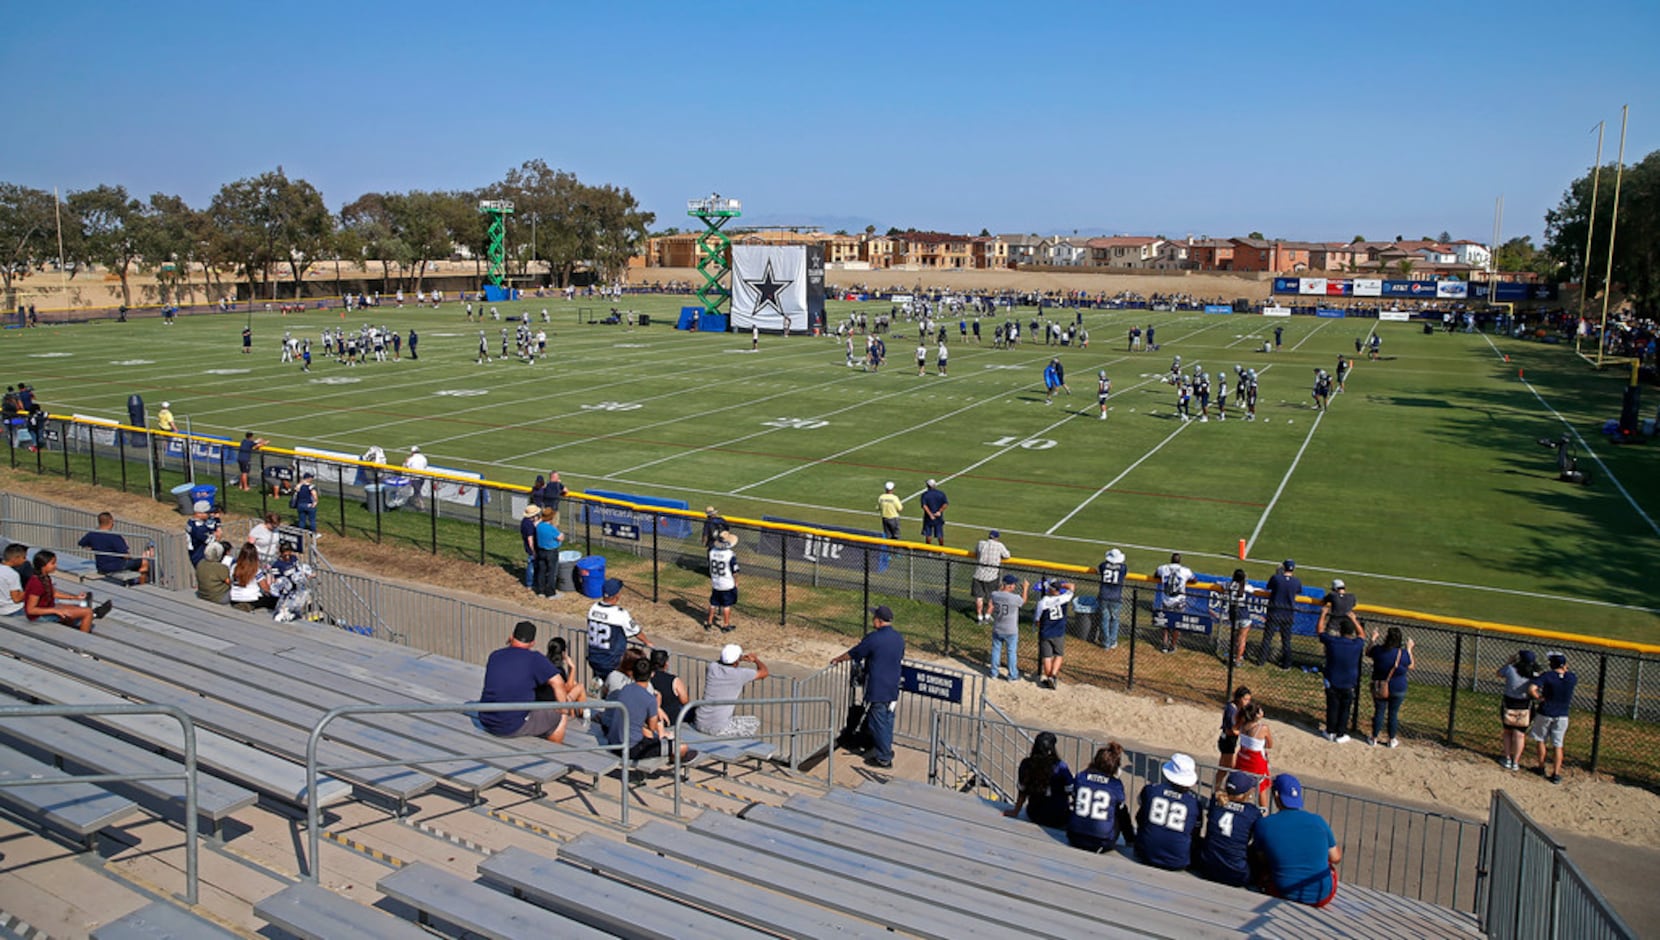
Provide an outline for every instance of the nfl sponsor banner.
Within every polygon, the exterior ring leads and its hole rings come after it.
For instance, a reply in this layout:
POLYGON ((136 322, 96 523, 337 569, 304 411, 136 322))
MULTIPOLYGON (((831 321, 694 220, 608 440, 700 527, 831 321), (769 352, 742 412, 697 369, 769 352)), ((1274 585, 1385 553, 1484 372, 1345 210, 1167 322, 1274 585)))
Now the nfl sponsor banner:
POLYGON ((117 422, 105 419, 75 414, 71 416, 75 422, 89 427, 92 441, 97 445, 116 446, 117 422))
POLYGON ((1411 316, 1409 312, 1398 310, 1383 310, 1378 313, 1378 319, 1383 322, 1410 322, 1411 316))
MULTIPOLYGON (((760 531, 757 551, 759 555, 769 558, 784 557, 823 566, 860 570, 864 569, 864 557, 868 550, 871 556, 870 571, 875 572, 886 571, 892 556, 878 547, 869 548, 863 543, 842 540, 826 535, 769 530, 760 531)), ((882 539, 882 533, 859 529, 826 525, 764 515, 763 521, 882 539)))
MULTIPOLYGON (((425 481, 432 486, 435 497, 446 502, 472 507, 489 504, 489 492, 479 484, 484 480, 480 474, 451 468, 428 466, 430 471, 443 473, 452 476, 465 478, 465 480, 443 479, 425 481)), ((411 481, 420 481, 420 477, 412 477, 411 481)))
POLYGON ((1465 282, 1445 280, 1436 282, 1436 298, 1466 298, 1468 294, 1468 286, 1465 282))
POLYGON ((1279 293, 1296 294, 1300 293, 1300 285, 1301 279, 1296 277, 1276 277, 1273 281, 1273 293, 1279 293))
POLYGON ((1204 313, 1209 314, 1229 314, 1233 313, 1233 309, 1231 305, 1226 305, 1208 304, 1204 306, 1204 313))
POLYGON ((1262 308, 1262 315, 1268 317, 1290 317, 1292 313, 1289 307, 1275 305, 1262 308))
POLYGON ((1320 318, 1345 318, 1346 315, 1344 310, 1339 308, 1318 308, 1315 315, 1320 318))
MULTIPOLYGON (((806 246, 734 245, 732 249, 733 269, 731 277, 731 324, 734 329, 744 331, 757 327, 764 330, 781 332, 786 329, 802 332, 809 327, 808 289, 809 285, 808 251, 806 246)), ((819 283, 822 290, 822 263, 819 268, 819 283)))
POLYGON ((1326 293, 1329 296, 1349 296, 1352 292, 1352 284, 1349 280, 1328 279, 1326 293))
POLYGON ((1299 294, 1304 295, 1325 295, 1326 289, 1327 279, 1323 278, 1301 278, 1299 286, 1299 294))
POLYGON ((1352 295, 1358 297, 1378 297, 1382 296, 1383 281, 1381 279, 1357 278, 1352 281, 1352 295))
MULTIPOLYGON (((692 520, 679 516, 657 515, 605 504, 583 503, 584 521, 598 522, 605 533, 614 537, 636 540, 643 534, 651 534, 655 527, 667 538, 686 539, 693 537, 692 520)), ((612 491, 588 489, 585 494, 651 507, 690 510, 689 504, 683 500, 653 497, 612 491)))
POLYGON ((1385 280, 1383 284, 1383 295, 1394 297, 1410 297, 1424 299, 1429 299, 1437 296, 1437 282, 1429 281, 1385 280))
POLYGON ((905 305, 911 303, 913 299, 912 295, 908 294, 894 294, 889 296, 888 300, 893 304, 900 305, 905 305))
MULTIPOLYGON (((190 442, 190 456, 192 460, 216 462, 223 460, 226 446, 233 443, 228 439, 198 436, 190 442)), ((181 438, 168 438, 164 451, 165 456, 175 459, 184 459, 185 440, 181 438)))
POLYGON ((355 463, 349 464, 336 463, 332 461, 357 461, 358 455, 323 450, 297 446, 295 448, 297 468, 300 474, 312 473, 318 482, 339 483, 344 482, 351 483, 356 479, 357 468, 355 463))

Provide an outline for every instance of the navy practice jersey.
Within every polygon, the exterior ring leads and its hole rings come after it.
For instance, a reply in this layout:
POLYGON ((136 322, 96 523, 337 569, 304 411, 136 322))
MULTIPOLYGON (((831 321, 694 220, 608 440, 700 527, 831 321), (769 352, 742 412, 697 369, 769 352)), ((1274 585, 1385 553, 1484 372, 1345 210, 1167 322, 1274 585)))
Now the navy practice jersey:
POLYGON ((1118 817, 1125 804, 1125 793, 1121 780, 1087 768, 1073 779, 1072 810, 1067 826, 1069 837, 1096 845, 1110 847, 1118 840, 1118 817))
POLYGON ((1165 869, 1183 869, 1189 866, 1193 841, 1201 822, 1198 802, 1195 794, 1161 782, 1144 787, 1140 794, 1140 804, 1136 822, 1136 845, 1138 858, 1149 864, 1165 869))
POLYGON ((1253 802, 1223 802, 1213 797, 1210 804, 1206 833, 1199 852, 1200 870, 1207 878, 1240 887, 1248 883, 1247 847, 1251 833, 1261 816, 1260 808, 1253 802))

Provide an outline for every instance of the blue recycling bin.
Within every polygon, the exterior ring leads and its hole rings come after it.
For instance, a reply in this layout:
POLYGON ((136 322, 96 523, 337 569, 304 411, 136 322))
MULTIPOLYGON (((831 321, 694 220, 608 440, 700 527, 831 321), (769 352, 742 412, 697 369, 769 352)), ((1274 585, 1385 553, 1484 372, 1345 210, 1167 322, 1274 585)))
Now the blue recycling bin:
POLYGON ((606 559, 602 556, 587 556, 579 559, 575 566, 575 574, 580 592, 583 596, 597 599, 603 596, 603 584, 606 579, 606 559))
POLYGON ((217 486, 209 484, 193 485, 189 493, 192 504, 198 501, 207 501, 210 505, 217 505, 217 486))

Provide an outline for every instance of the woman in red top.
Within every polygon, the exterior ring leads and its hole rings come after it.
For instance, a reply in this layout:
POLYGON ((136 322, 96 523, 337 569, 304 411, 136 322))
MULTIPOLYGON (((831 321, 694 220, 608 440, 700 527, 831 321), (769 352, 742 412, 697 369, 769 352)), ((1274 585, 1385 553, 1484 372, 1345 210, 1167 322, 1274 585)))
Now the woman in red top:
POLYGON ((1270 785, 1269 768, 1266 752, 1274 746, 1271 728, 1265 720, 1262 705, 1252 701, 1241 709, 1237 725, 1238 740, 1234 763, 1236 770, 1260 776, 1258 791, 1258 802, 1264 809, 1267 805, 1267 791, 1270 785))
MULTIPOLYGON (((95 609, 84 606, 59 606, 60 595, 56 591, 51 576, 57 569, 55 552, 43 549, 37 552, 33 559, 35 574, 25 585, 24 612, 30 621, 45 618, 77 628, 83 632, 91 632, 93 621, 106 615, 113 606, 112 602, 106 601, 95 609)), ((63 594, 60 599, 90 601, 90 594, 63 594)))

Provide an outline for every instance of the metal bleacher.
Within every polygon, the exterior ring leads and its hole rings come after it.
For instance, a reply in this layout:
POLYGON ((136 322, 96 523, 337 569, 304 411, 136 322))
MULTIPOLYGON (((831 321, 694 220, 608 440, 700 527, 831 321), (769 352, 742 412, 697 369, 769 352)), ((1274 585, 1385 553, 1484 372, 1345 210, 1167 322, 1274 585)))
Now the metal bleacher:
MULTIPOLYGON (((848 770, 857 787, 806 788, 788 768, 760 766, 765 785, 708 774, 691 811, 676 817, 663 789, 586 786, 618 768, 609 755, 522 741, 523 755, 480 759, 468 755, 515 744, 481 736, 460 712, 348 716, 330 726, 321 753, 341 766, 402 760, 407 766, 337 770, 319 792, 342 830, 317 881, 320 859, 297 853, 296 811, 305 805, 305 738, 320 716, 339 705, 440 705, 477 696, 482 667, 314 624, 280 624, 149 586, 115 592, 116 610, 90 634, 0 616, 0 692, 16 701, 98 705, 137 701, 178 705, 196 725, 200 773, 198 816, 228 834, 213 837, 204 877, 223 881, 196 906, 176 903, 143 883, 86 935, 115 939, 142 936, 410 937, 463 934, 490 937, 988 937, 1466 937, 1478 932, 1472 916, 1348 884, 1320 911, 1138 864, 1126 854, 1089 855, 1070 848, 1059 833, 1001 815, 1001 807, 967 794, 848 770), (647 816, 644 824, 621 825, 611 812, 624 800, 647 816)), ((153 715, 0 719, 0 774, 157 772, 178 766, 178 726, 153 715)), ((175 780, 88 785, 66 777, 49 785, 0 791, 6 815, 90 844, 103 830, 157 858, 174 851, 182 805, 175 780)), ((760 742, 721 742, 734 762, 765 754, 760 742)))

